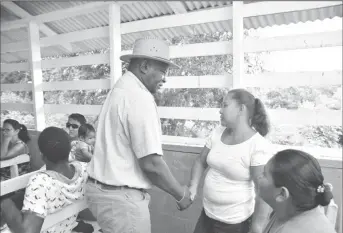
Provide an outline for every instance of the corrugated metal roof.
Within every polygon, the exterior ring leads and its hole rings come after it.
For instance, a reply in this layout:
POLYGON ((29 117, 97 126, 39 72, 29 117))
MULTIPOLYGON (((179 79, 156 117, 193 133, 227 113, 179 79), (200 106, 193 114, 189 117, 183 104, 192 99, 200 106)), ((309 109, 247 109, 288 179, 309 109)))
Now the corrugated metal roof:
MULTIPOLYGON (((244 18, 244 27, 247 29, 302 22, 320 20, 327 18, 342 17, 342 5, 300 11, 290 12, 244 18)), ((232 21, 220 21, 217 22, 171 28, 127 34, 122 35, 122 45, 129 45, 142 36, 156 36, 170 41, 174 36, 187 36, 197 34, 221 32, 232 30, 232 21)), ((165 1, 137 1, 121 6, 121 22, 123 23, 156 17, 175 14, 171 6, 165 1)), ((60 34, 104 26, 108 26, 108 10, 104 9, 100 11, 61 20, 46 23, 45 25, 58 34, 60 34)), ((81 1, 56 2, 46 1, 18 1, 13 2, 33 16, 88 3, 81 1)), ((232 1, 186 1, 181 3, 186 11, 189 12, 232 5, 232 1)), ((107 48, 109 45, 107 38, 98 38, 79 42, 72 43, 73 52, 82 52, 107 48)), ((9 31, 1 32, 1 43, 4 44, 19 41, 27 41, 27 30, 22 28, 9 31)), ((42 57, 70 54, 70 52, 62 46, 56 45, 42 48, 42 57)), ((28 51, 21 51, 21 52, 1 54, 1 62, 12 62, 27 59, 28 51)), ((1 6, 1 22, 6 22, 20 19, 13 13, 1 6)), ((46 36, 42 32, 41 37, 46 36)))

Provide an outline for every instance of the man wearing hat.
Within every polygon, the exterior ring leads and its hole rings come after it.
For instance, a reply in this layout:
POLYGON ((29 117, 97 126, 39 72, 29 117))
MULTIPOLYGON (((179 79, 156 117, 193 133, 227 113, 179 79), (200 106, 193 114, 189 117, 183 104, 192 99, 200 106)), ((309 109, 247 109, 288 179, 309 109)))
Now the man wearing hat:
POLYGON ((129 62, 128 70, 116 83, 108 95, 104 103, 99 117, 94 155, 89 165, 89 178, 86 188, 86 194, 89 206, 104 233, 151 233, 149 207, 150 196, 146 191, 154 185, 165 191, 175 198, 178 208, 182 210, 188 207, 191 203, 189 188, 181 185, 174 177, 162 157, 161 125, 153 95, 163 84, 169 67, 178 67, 169 60, 169 47, 165 42, 158 39, 146 38, 137 40, 134 45, 133 54, 121 56, 121 60, 129 62))

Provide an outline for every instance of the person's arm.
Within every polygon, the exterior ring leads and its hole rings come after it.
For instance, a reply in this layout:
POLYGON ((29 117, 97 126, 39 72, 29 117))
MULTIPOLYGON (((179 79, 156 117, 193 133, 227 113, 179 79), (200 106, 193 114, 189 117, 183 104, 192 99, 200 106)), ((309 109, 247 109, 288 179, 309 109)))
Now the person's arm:
POLYGON ((8 147, 11 139, 11 137, 3 137, 1 143, 1 152, 0 157, 1 161, 4 157, 6 157, 8 151, 8 147))
POLYGON ((175 179, 166 163, 163 159, 161 155, 156 154, 152 154, 139 159, 140 166, 152 183, 159 188, 173 196, 177 200, 181 200, 184 194, 184 187, 175 179))
POLYGON ((8 150, 8 146, 10 142, 11 138, 8 138, 6 137, 1 145, 1 155, 0 160, 7 160, 15 157, 24 153, 25 146, 23 143, 19 143, 15 145, 15 146, 8 150))
POLYGON ((31 176, 25 190, 25 194, 24 198, 22 211, 18 210, 15 204, 12 200, 8 198, 1 201, 1 216, 5 221, 13 233, 40 233, 44 220, 47 215, 47 195, 46 197, 47 190, 46 175, 38 173, 31 176))
POLYGON ((88 150, 88 148, 80 148, 80 150, 76 150, 75 153, 75 157, 78 161, 85 162, 90 162, 90 161, 92 157, 92 152, 91 154, 88 150))
POLYGON ((207 169, 208 165, 206 161, 207 159, 207 157, 210 151, 210 149, 205 146, 204 146, 200 154, 197 159, 196 159, 191 171, 191 179, 189 185, 191 193, 192 199, 194 199, 196 195, 201 178, 203 175, 205 170, 207 169))
POLYGON ((156 186, 169 194, 175 198, 181 211, 191 205, 189 189, 185 186, 183 187, 174 177, 162 156, 163 155, 161 135, 161 126, 159 122, 159 118, 155 104, 150 96, 145 96, 141 96, 125 100, 129 102, 122 104, 126 107, 122 110, 123 117, 122 115, 123 124, 128 124, 130 145, 131 146, 142 170, 150 181, 156 186), (143 114, 137 114, 137 112, 145 113, 143 114))
MULTIPOLYGON (((272 210, 270 206, 265 202, 256 194, 255 201, 255 206, 254 213, 252 217, 252 221, 250 233, 262 233, 264 228, 269 220, 269 217, 272 210)), ((264 165, 259 165, 261 166, 252 166, 250 167, 250 171, 253 181, 254 181, 255 189, 256 191, 258 188, 258 180, 260 176, 261 178, 262 172, 263 174, 264 165)))
POLYGON ((41 230, 44 220, 44 218, 38 216, 34 213, 30 212, 24 212, 19 211, 11 199, 6 199, 1 201, 1 217, 6 222, 12 233, 39 233, 41 230))

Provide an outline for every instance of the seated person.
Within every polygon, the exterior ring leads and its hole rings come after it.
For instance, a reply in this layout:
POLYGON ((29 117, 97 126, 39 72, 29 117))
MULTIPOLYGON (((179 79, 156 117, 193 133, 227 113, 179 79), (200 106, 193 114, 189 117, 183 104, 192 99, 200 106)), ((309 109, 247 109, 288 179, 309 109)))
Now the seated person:
POLYGON ((78 132, 78 140, 75 140, 71 142, 71 151, 69 157, 69 161, 73 161, 76 160, 82 162, 88 162, 90 161, 93 154, 95 141, 95 130, 93 126, 87 123, 80 126, 78 132))
POLYGON ((1 151, 0 160, 7 160, 15 157, 22 154, 26 154, 30 153, 28 148, 27 143, 30 139, 26 126, 13 119, 6 119, 3 123, 1 143, 1 151))
POLYGON ((303 233, 307 232, 316 233, 335 233, 334 227, 319 208, 318 206, 327 206, 333 197, 331 190, 331 185, 323 183, 324 179, 319 163, 314 157, 302 151, 289 149, 281 151, 274 155, 265 166, 263 175, 259 178, 258 187, 260 197, 268 204, 272 207, 273 211, 269 222, 262 233, 303 233))
POLYGON ((42 226, 45 218, 50 214, 57 212, 76 201, 84 198, 84 187, 88 177, 86 170, 86 164, 76 161, 69 163, 68 158, 71 149, 70 142, 68 135, 64 130, 56 127, 47 127, 40 135, 38 139, 38 145, 46 165, 46 171, 39 171, 30 178, 26 187, 22 211, 18 210, 12 200, 8 199, 1 200, 1 216, 13 233, 35 233, 39 232, 70 233, 77 224, 76 219, 77 215, 72 216, 42 232, 42 226))
POLYGON ((86 121, 85 117, 81 114, 77 113, 74 113, 70 115, 69 114, 68 121, 66 124, 67 131, 71 139, 71 141, 79 139, 78 138, 78 130, 80 126, 86 123, 86 121))

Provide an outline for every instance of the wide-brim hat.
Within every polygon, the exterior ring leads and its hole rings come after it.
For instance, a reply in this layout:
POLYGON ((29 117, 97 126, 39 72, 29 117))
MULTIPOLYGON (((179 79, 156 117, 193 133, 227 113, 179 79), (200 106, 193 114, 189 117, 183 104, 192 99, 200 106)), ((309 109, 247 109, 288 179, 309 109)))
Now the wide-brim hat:
POLYGON ((166 63, 172 68, 180 68, 179 66, 170 61, 169 52, 169 48, 168 44, 164 41, 156 38, 143 38, 135 41, 133 50, 132 54, 129 54, 120 56, 120 60, 128 62, 133 58, 145 58, 155 60, 166 63))

